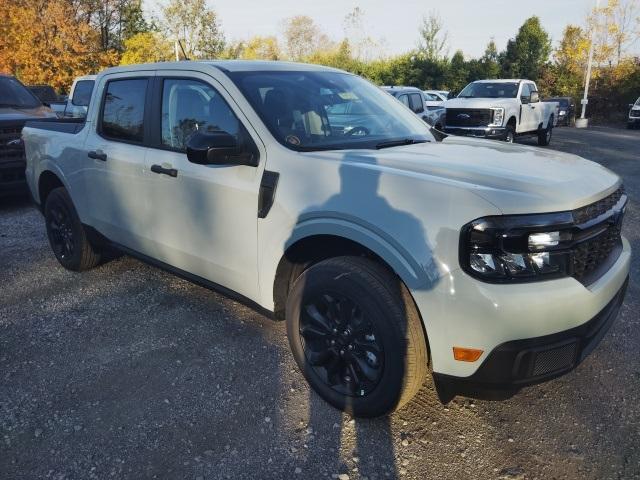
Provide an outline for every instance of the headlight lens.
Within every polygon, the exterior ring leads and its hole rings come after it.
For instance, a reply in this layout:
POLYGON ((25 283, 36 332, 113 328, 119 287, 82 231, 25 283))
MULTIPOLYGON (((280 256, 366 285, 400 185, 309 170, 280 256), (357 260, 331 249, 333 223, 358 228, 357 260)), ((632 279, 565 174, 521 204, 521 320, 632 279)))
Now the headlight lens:
POLYGON ((493 114, 493 120, 491 125, 496 126, 502 126, 504 118, 504 108, 492 108, 493 114))
POLYGON ((534 281, 569 275, 570 246, 573 240, 573 218, 570 211, 544 215, 522 215, 485 217, 469 223, 462 229, 460 249, 460 262, 463 269, 474 277, 491 282, 513 282, 534 281))

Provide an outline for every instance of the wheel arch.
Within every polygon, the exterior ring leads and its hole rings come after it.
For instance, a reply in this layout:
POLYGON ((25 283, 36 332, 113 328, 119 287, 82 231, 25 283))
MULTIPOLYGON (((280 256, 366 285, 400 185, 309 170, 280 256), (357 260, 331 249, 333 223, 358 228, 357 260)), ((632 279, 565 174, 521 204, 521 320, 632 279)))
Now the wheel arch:
POLYGON ((66 186, 58 174, 51 170, 45 170, 40 173, 38 180, 38 185, 37 187, 39 204, 41 209, 43 209, 47 198, 51 191, 56 188, 61 187, 67 188, 66 186))

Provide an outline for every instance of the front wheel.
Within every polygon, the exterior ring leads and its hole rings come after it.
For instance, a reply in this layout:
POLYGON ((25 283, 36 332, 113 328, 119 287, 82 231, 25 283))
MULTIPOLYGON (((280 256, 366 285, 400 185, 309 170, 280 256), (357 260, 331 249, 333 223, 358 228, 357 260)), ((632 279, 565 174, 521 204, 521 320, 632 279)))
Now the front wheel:
POLYGON ((543 146, 549 146, 552 137, 553 121, 553 117, 551 117, 548 122, 548 125, 546 129, 540 129, 538 133, 538 145, 543 146))
POLYGON ((296 362, 312 388, 331 405, 358 417, 375 417, 389 413, 401 407, 415 395, 426 379, 428 366, 427 348, 421 321, 409 292, 397 277, 373 261, 358 257, 336 257, 314 265, 301 274, 295 282, 287 300, 286 315, 288 339, 296 362))
POLYGON ((513 126, 509 125, 508 127, 507 125, 506 131, 504 137, 504 141, 508 143, 512 143, 514 142, 515 134, 515 130, 513 126))

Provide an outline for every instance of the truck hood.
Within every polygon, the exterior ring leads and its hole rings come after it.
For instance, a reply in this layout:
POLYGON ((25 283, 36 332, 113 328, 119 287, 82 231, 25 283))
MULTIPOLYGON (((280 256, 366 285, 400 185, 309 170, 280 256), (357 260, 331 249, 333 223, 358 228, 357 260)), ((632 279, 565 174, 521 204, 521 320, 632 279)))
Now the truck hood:
POLYGON ((514 106, 517 100, 514 98, 455 98, 446 101, 444 104, 444 108, 458 108, 477 109, 484 108, 514 106))
POLYGON ((353 164, 361 163, 367 168, 381 169, 381 175, 391 174, 410 175, 428 182, 439 182, 472 191, 493 205, 505 214, 521 214, 551 212, 571 210, 599 200, 615 190, 620 184, 619 177, 599 164, 586 160, 578 156, 545 149, 463 137, 449 137, 442 142, 435 142, 371 151, 356 150, 348 151, 318 152, 322 157, 335 156, 335 160, 345 162, 353 158, 353 164))
POLYGON ((49 108, 43 105, 31 108, 7 107, 0 107, 0 121, 23 121, 35 119, 56 117, 55 113, 49 108))

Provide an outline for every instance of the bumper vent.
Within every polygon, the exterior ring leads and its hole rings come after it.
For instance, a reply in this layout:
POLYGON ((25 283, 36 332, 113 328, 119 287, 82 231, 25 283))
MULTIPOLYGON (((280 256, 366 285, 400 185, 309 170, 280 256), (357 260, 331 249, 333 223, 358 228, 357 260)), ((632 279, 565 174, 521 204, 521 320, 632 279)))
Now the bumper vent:
POLYGON ((577 346, 577 342, 575 342, 556 348, 539 352, 535 357, 534 364, 532 372, 532 376, 535 377, 542 375, 550 374, 568 369, 572 367, 576 358, 577 346))

